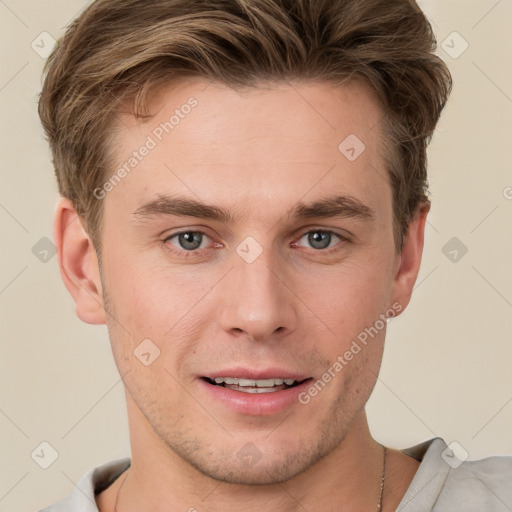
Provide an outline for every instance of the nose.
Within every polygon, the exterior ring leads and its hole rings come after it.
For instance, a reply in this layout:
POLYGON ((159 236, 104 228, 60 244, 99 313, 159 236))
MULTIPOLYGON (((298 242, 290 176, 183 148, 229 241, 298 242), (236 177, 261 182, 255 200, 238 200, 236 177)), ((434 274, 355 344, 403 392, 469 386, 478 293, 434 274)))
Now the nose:
POLYGON ((269 341, 278 337, 284 337, 295 329, 297 324, 297 298, 287 284, 282 266, 278 266, 268 251, 264 251, 252 264, 247 262, 235 255, 234 260, 234 267, 226 277, 229 281, 225 283, 225 295, 222 301, 222 310, 220 314, 220 321, 224 330, 237 337, 245 337, 255 341, 269 341))

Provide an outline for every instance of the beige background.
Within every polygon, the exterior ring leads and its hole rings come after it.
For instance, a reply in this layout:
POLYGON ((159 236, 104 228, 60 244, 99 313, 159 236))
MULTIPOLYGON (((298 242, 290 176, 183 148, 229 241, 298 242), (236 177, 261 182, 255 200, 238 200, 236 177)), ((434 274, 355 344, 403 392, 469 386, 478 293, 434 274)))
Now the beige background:
MULTIPOLYGON (((433 205, 427 230, 424 258, 415 293, 407 313, 390 323, 381 375, 367 408, 371 429, 376 440, 401 449, 438 435, 465 447, 471 460, 497 454, 512 454, 512 342, 510 331, 512 312, 512 164, 510 160, 512 108, 512 84, 510 30, 512 1, 439 0, 420 2, 432 22, 440 45, 446 39, 446 50, 438 49, 453 71, 454 92, 430 148, 430 178, 433 205), (443 254, 443 247, 454 236, 469 249, 456 263, 443 254), (465 42, 470 46, 459 56, 465 42)), ((67 495, 86 470, 107 460, 129 454, 123 389, 112 358, 105 326, 83 325, 74 314, 74 303, 61 282, 55 256, 43 263, 31 252, 43 237, 52 238, 52 213, 58 195, 49 156, 36 113, 36 102, 44 59, 30 47, 35 39, 42 54, 41 31, 60 38, 64 27, 86 4, 80 0, 0 0, 1 68, 0 74, 1 154, 0 222, 2 242, 0 273, 1 342, 0 349, 0 512, 34 511, 67 495), (43 440, 51 444, 60 456, 46 471, 30 457, 43 440)))

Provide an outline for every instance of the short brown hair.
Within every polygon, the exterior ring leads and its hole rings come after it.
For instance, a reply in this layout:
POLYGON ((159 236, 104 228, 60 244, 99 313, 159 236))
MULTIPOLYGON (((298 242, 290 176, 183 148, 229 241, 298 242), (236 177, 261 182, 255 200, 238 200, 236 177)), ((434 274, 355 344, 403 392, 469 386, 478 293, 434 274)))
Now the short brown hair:
POLYGON ((73 22, 48 59, 45 69, 46 75, 39 103, 39 113, 50 143, 60 194, 72 200, 99 254, 101 247, 101 203, 92 192, 104 182, 109 171, 110 144, 116 112, 127 98, 133 98, 133 112, 136 117, 147 115, 146 98, 152 88, 186 77, 201 77, 235 87, 255 86, 264 81, 310 80, 342 82, 348 78, 358 79, 369 85, 382 105, 387 152, 386 165, 393 191, 394 234, 396 249, 402 248, 403 238, 418 206, 427 199, 426 149, 452 87, 450 73, 443 61, 434 54, 436 42, 429 22, 414 0, 96 0, 73 22))

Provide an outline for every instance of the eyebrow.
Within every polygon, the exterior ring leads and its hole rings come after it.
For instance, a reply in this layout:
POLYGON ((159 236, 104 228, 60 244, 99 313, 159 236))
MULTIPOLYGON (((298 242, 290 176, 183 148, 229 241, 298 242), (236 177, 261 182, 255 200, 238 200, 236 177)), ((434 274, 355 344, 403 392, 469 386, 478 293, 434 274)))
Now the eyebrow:
MULTIPOLYGON (((187 216, 229 223, 234 221, 235 217, 231 210, 206 204, 190 198, 163 195, 159 195, 157 198, 146 203, 133 212, 133 216, 140 219, 165 216, 187 216)), ((362 220, 372 220, 375 216, 375 211, 358 199, 352 196, 340 195, 333 195, 311 203, 297 202, 286 214, 290 219, 301 220, 313 218, 356 218, 362 220)))

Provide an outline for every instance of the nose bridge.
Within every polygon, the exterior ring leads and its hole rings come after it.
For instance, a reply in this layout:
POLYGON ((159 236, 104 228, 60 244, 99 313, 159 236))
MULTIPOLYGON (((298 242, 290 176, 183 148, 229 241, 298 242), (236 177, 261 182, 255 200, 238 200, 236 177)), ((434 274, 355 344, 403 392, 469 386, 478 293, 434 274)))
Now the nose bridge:
POLYGON ((279 275, 280 267, 278 258, 274 257, 270 249, 264 249, 260 246, 256 257, 254 252, 255 247, 246 246, 243 242, 237 249, 237 253, 233 259, 233 268, 228 277, 229 281, 221 315, 222 326, 224 330, 238 334, 242 331, 253 340, 264 340, 276 333, 293 330, 296 323, 296 311, 293 296, 289 291, 284 283, 284 279, 279 275), (248 247, 253 253, 251 258, 246 257, 248 247))

